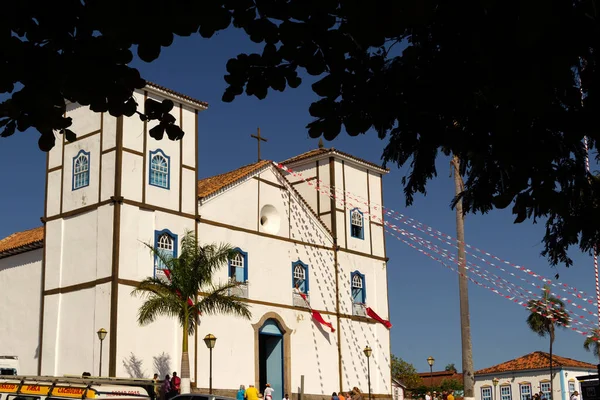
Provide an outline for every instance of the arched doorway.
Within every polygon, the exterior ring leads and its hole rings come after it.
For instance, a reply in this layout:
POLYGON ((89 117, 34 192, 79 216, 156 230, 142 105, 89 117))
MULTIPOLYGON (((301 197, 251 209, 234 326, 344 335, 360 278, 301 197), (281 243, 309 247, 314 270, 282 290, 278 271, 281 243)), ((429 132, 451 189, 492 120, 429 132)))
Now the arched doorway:
POLYGON ((259 330, 258 356, 259 364, 259 390, 263 391, 267 383, 270 383, 271 387, 275 390, 274 397, 283 397, 284 385, 284 337, 283 333, 275 319, 268 319, 263 324, 259 330))

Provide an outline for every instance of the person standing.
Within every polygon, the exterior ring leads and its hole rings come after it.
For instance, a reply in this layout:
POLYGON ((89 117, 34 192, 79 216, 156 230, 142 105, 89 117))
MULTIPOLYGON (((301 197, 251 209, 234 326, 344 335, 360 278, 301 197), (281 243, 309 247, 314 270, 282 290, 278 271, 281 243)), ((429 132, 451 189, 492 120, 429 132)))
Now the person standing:
POLYGON ((339 392, 338 397, 339 400, 346 400, 346 398, 345 393, 341 392, 339 392))
POLYGON ((171 391, 174 393, 173 396, 180 394, 180 391, 181 379, 178 377, 176 372, 173 372, 171 382, 171 391))
POLYGON ((245 394, 245 396, 246 400, 257 400, 259 399, 258 394, 259 394, 257 389, 252 384, 246 389, 245 394))
POLYGON ((576 391, 571 395, 570 400, 580 400, 579 392, 577 391, 576 391))
POLYGON ((161 387, 162 399, 165 400, 169 400, 171 397, 171 386, 170 377, 167 373, 161 387))
POLYGON ((274 391, 275 390, 271 387, 270 383, 267 383, 264 392, 264 396, 265 400, 272 400, 272 395, 274 391))
POLYGON ((455 400, 454 393, 454 391, 452 390, 450 390, 447 397, 447 400, 455 400))
POLYGON ((244 385, 240 385, 240 387, 236 395, 236 400, 244 400, 246 396, 245 395, 245 387, 244 385))
POLYGON ((152 385, 149 389, 149 396, 151 399, 152 400, 157 400, 157 396, 159 391, 158 380, 158 375, 156 372, 153 376, 152 380, 153 384, 152 385))
POLYGON ((283 400, 289 400, 289 394, 286 393, 284 396, 283 400))

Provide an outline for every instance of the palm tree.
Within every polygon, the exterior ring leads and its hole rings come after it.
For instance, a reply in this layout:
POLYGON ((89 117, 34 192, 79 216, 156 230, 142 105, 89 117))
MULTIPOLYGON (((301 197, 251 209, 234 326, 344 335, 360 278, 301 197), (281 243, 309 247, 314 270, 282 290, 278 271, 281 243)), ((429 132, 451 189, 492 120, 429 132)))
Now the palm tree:
POLYGON ((586 351, 592 351, 595 356, 600 360, 600 342, 599 344, 600 336, 600 328, 597 328, 592 331, 590 336, 587 337, 585 341, 583 346, 586 351))
POLYGON ((570 318, 566 312, 564 304, 560 299, 556 298, 551 295, 549 286, 545 285, 543 289, 543 294, 541 300, 530 300, 527 307, 531 312, 527 319, 527 323, 530 329, 542 337, 549 336, 550 340, 549 355, 550 353, 550 386, 551 392, 549 400, 553 400, 553 345, 555 338, 555 327, 567 327, 570 322, 570 318))
POLYGON ((237 297, 229 295, 231 289, 237 287, 239 283, 229 281, 224 284, 212 284, 213 274, 235 254, 231 246, 226 244, 199 246, 195 234, 187 231, 181 243, 181 255, 176 259, 147 244, 151 251, 164 265, 167 278, 153 277, 145 278, 130 294, 146 299, 138 311, 138 323, 143 326, 154 322, 159 316, 163 315, 177 318, 182 328, 181 393, 188 393, 190 373, 188 349, 188 337, 194 334, 202 315, 229 314, 249 319, 251 315, 247 304, 240 301, 237 297))

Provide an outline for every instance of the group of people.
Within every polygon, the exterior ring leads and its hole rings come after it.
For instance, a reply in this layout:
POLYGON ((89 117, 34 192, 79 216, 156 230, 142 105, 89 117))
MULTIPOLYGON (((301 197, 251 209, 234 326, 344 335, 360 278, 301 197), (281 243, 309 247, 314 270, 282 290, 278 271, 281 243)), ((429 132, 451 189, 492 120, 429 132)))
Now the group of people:
MULTIPOLYGON (((266 400, 273 400, 273 396, 274 390, 268 382, 262 394, 259 391, 254 385, 251 385, 247 388, 241 384, 236 396, 236 400, 257 400, 261 399, 266 400)), ((348 392, 332 393, 331 400, 364 400, 362 393, 359 388, 355 387, 348 392)), ((288 392, 284 395, 282 400, 290 400, 288 392)))
POLYGON ((171 378, 167 373, 162 383, 163 384, 159 384, 159 376, 155 372, 153 379, 155 383, 154 388, 154 393, 155 394, 151 395, 152 400, 169 400, 180 393, 181 387, 181 378, 174 371, 171 378))
POLYGON ((431 392, 427 392, 425 396, 425 400, 453 400, 455 399, 453 390, 448 390, 450 391, 445 391, 438 393, 437 391, 433 391, 433 396, 431 392))
MULTIPOLYGON (((241 385, 236 395, 236 400, 257 400, 263 398, 266 400, 273 400, 273 394, 275 391, 268 382, 265 386, 264 392, 260 393, 258 389, 253 385, 251 383, 247 389, 245 385, 241 385)), ((289 399, 288 393, 284 395, 284 400, 289 399)))
POLYGON ((331 398, 331 400, 364 400, 363 395, 361 391, 358 387, 354 387, 348 392, 338 392, 340 393, 333 392, 331 398))

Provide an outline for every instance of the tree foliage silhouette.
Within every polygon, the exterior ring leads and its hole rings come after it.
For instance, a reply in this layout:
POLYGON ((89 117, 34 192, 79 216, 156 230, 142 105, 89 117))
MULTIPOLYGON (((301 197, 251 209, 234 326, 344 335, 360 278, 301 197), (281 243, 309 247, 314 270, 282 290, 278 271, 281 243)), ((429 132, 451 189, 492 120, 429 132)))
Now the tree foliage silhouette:
MULTIPOLYGON (((461 158, 461 174, 466 175, 463 202, 465 213, 483 213, 512 206, 515 222, 547 218, 543 253, 554 264, 572 265, 567 249, 576 243, 585 252, 600 242, 600 180, 586 175, 583 136, 588 136, 590 148, 598 150, 600 134, 595 121, 599 103, 600 8, 596 0, 577 0, 570 2, 474 0, 458 3, 432 0, 380 1, 367 3, 354 0, 207 0, 199 3, 189 0, 60 0, 52 2, 27 0, 6 2, 0 15, 0 93, 12 94, 0 106, 0 135, 7 136, 34 126, 41 134, 39 147, 47 151, 54 145, 56 131, 73 141, 78 133, 69 131, 71 121, 64 117, 66 99, 115 116, 135 114, 138 106, 131 92, 145 84, 138 71, 128 66, 135 50, 142 61, 153 62, 176 36, 198 35, 207 38, 229 27, 242 28, 251 40, 264 46, 262 52, 238 55, 227 63, 225 102, 245 93, 263 100, 271 90, 280 91, 300 86, 299 70, 320 78, 311 88, 320 98, 308 108, 315 120, 308 125, 309 136, 332 140, 343 131, 353 136, 370 132, 389 140, 383 154, 384 163, 411 166, 403 182, 407 205, 412 203, 416 193, 425 193, 428 181, 437 175, 435 161, 442 149, 461 158)), ((168 129, 169 112, 154 116, 164 127, 154 133, 166 132, 172 140, 184 134, 175 128, 168 129)))

